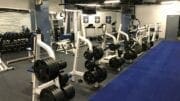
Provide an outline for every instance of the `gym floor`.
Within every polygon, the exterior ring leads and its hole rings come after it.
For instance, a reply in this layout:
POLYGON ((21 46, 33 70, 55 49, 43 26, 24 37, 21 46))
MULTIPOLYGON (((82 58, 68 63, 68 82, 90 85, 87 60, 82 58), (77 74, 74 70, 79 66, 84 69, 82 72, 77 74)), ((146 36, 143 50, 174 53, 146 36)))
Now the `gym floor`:
MULTIPOLYGON (((15 67, 15 70, 12 70, 0 73, 0 101, 31 101, 32 93, 32 92, 31 73, 27 71, 30 66, 32 66, 32 64, 29 59, 25 61, 19 62, 9 65, 15 67)), ((87 101, 90 96, 95 93, 98 89, 93 89, 83 83, 79 83, 77 79, 77 82, 75 82, 71 83, 75 86, 76 94, 72 101, 87 101)), ((58 60, 63 60, 67 61, 68 65, 66 69, 65 70, 66 72, 70 72, 72 69, 74 56, 70 54, 66 55, 64 53, 56 52, 57 61, 58 60)), ((25 52, 18 52, 20 53, 16 53, 4 54, 2 57, 4 61, 26 56, 28 54, 25 52)), ((103 82, 101 87, 105 86, 105 85, 113 79, 118 72, 112 71, 113 70, 108 70, 108 78, 103 82)), ((80 71, 85 71, 84 64, 84 59, 83 55, 84 54, 80 54, 78 58, 78 67, 80 71)), ((80 53, 84 53, 84 52, 86 48, 81 47, 83 48, 79 49, 83 52, 78 52, 80 53)), ((41 57, 47 57, 47 54, 45 54, 41 57)))

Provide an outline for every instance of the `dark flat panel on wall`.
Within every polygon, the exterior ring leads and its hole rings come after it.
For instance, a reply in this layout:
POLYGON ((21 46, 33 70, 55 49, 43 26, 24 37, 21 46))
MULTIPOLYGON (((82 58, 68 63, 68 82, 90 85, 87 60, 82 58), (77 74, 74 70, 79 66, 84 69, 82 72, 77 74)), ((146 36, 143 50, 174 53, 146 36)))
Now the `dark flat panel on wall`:
POLYGON ((179 21, 179 15, 168 15, 167 17, 166 30, 166 39, 169 40, 176 40, 177 38, 178 31, 179 21))

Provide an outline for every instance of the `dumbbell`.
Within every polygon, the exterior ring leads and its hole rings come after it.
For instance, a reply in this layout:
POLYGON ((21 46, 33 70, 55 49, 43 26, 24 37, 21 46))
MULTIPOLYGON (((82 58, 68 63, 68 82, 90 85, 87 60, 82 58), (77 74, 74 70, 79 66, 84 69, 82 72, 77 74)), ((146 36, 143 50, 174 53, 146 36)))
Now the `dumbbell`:
POLYGON ((154 46, 154 42, 152 40, 150 43, 150 47, 154 46))
POLYGON ((84 81, 89 85, 95 84, 97 82, 97 78, 96 78, 98 74, 97 75, 97 71, 89 71, 89 70, 85 72, 83 76, 84 81))
POLYGON ((118 56, 121 57, 123 53, 123 50, 118 50, 118 56))
POLYGON ((111 68, 116 69, 120 67, 125 63, 125 59, 121 58, 114 57, 109 60, 109 65, 111 68))
POLYGON ((0 33, 0 37, 1 39, 3 35, 1 34, 3 33, 0 33))
POLYGON ((52 44, 52 48, 56 51, 58 48, 59 47, 58 44, 54 43, 52 44))
POLYGON ((93 59, 98 60, 102 58, 104 54, 104 50, 101 48, 93 47, 93 51, 91 52, 88 48, 84 53, 84 57, 88 60, 92 60, 93 59))
POLYGON ((97 67, 96 70, 98 74, 97 81, 99 83, 100 83, 106 79, 107 77, 107 70, 104 68, 97 67))
POLYGON ((18 35, 18 39, 20 39, 24 38, 24 34, 23 33, 19 33, 18 35))
POLYGON ((91 60, 87 60, 86 62, 85 60, 85 68, 90 71, 93 71, 94 69, 97 65, 96 66, 95 61, 91 60))
POLYGON ((142 46, 140 44, 136 43, 134 46, 133 48, 132 46, 132 50, 137 54, 140 54, 142 51, 142 46))
POLYGON ((148 51, 146 50, 150 49, 150 43, 142 43, 142 51, 148 51))
POLYGON ((112 52, 113 51, 117 50, 120 46, 119 44, 109 44, 109 48, 112 52))
POLYGON ((132 60, 136 58, 137 58, 137 56, 136 52, 135 52, 132 50, 128 50, 124 53, 124 57, 123 58, 127 60, 132 60))
POLYGON ((3 33, 5 34, 2 36, 3 41, 4 40, 8 39, 9 35, 10 34, 6 32, 7 33, 3 33))
POLYGON ((97 81, 99 83, 103 81, 107 78, 107 72, 105 68, 96 67, 93 71, 89 71, 89 70, 84 73, 83 78, 85 82, 89 85, 95 84, 97 81))
POLYGON ((58 78, 59 76, 59 85, 60 83, 61 87, 65 87, 66 86, 68 81, 70 80, 68 79, 72 76, 71 75, 65 74, 61 74, 63 73, 59 74, 58 78))
POLYGON ((159 38, 159 34, 156 34, 155 37, 156 40, 160 39, 159 38))

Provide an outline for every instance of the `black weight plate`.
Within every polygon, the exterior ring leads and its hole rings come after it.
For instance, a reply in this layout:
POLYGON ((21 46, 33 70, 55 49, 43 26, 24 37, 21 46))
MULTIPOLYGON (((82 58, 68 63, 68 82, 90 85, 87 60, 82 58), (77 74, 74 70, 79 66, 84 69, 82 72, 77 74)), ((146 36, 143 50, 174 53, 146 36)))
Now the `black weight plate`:
POLYGON ((84 81, 88 84, 90 85, 95 83, 97 80, 96 81, 97 73, 96 71, 86 71, 83 76, 84 81))
POLYGON ((103 81, 107 78, 107 70, 104 68, 98 68, 100 67, 96 68, 97 74, 98 74, 97 81, 97 82, 101 83, 103 81))
POLYGON ((85 67, 86 69, 91 71, 94 70, 94 69, 96 65, 94 61, 88 60, 86 61, 85 62, 85 67))

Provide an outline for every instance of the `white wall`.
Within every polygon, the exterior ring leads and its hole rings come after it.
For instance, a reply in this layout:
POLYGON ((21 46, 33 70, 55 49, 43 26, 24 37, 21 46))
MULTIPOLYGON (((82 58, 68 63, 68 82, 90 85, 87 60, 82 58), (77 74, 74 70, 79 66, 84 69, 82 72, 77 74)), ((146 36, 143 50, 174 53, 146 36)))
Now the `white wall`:
POLYGON ((166 24, 167 15, 179 15, 180 13, 180 4, 170 4, 166 5, 140 5, 136 6, 136 14, 137 18, 139 18, 142 24, 143 25, 147 24, 151 24, 160 23, 161 25, 161 31, 162 31, 160 35, 161 38, 165 38, 166 24))
POLYGON ((60 12, 58 11, 62 10, 63 6, 61 6, 63 5, 59 6, 60 0, 49 0, 49 11, 56 12, 60 12))
POLYGON ((22 26, 27 26, 25 27, 31 28, 30 14, 27 13, 25 14, 13 12, 2 12, 4 13, 0 13, 0 27, 1 25, 0 29, 0 33, 9 32, 20 32, 22 30, 22 26))
MULTIPOLYGON (((19 32, 21 30, 21 26, 24 25, 30 28, 31 28, 31 22, 30 15, 29 13, 25 13, 9 12, 1 12, 0 15, 0 32, 5 32, 12 31, 19 32)), ((0 0, 0 4, 1 2, 0 8, 7 8, 18 9, 29 10, 30 7, 29 0, 0 0)))
MULTIPOLYGON (((93 15, 88 15, 84 14, 83 16, 88 16, 89 18, 89 23, 84 23, 83 27, 85 27, 90 24, 92 24, 96 27, 98 27, 102 24, 105 24, 106 22, 106 16, 111 16, 112 20, 111 18, 111 22, 117 21, 115 22, 117 22, 116 27, 117 30, 119 27, 120 22, 121 24, 121 13, 119 12, 103 11, 97 11, 97 13, 93 15), (95 23, 95 16, 100 16, 100 23, 95 23)), ((107 30, 110 34, 112 31, 111 27, 113 27, 109 24, 107 24, 107 30)), ((82 19, 81 19, 82 21, 84 20, 82 19)))
POLYGON ((0 0, 0 4, 1 2, 0 7, 1 8, 11 8, 24 9, 26 10, 29 9, 29 0, 0 0))

